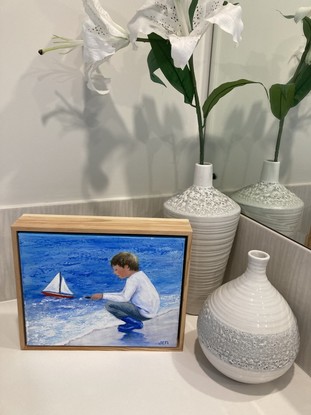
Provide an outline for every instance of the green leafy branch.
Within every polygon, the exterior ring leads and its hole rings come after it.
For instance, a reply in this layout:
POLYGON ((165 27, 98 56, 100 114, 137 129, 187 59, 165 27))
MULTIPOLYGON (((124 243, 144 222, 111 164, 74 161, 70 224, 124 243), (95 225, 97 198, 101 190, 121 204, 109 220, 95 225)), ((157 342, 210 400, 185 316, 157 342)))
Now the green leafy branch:
POLYGON ((220 85, 211 92, 206 99, 202 107, 201 106, 197 87, 193 57, 191 57, 187 65, 184 69, 176 68, 171 57, 171 46, 169 42, 153 32, 148 37, 151 46, 151 50, 147 60, 151 80, 156 83, 166 86, 164 82, 154 73, 159 69, 166 79, 177 91, 183 95, 185 103, 190 105, 195 108, 196 112, 199 136, 200 154, 200 164, 204 164, 205 142, 205 130, 207 117, 212 109, 217 103, 222 98, 238 87, 250 84, 263 84, 259 82, 242 79, 225 83, 220 85))
MULTIPOLYGON (((269 91, 270 105, 273 115, 279 120, 279 124, 277 137, 274 156, 274 161, 278 161, 279 152, 285 119, 290 109, 297 105, 308 95, 311 90, 311 65, 305 61, 310 50, 311 44, 311 19, 306 16, 303 20, 303 31, 306 38, 305 48, 299 63, 292 78, 285 84, 280 84, 278 83, 271 86, 269 91)), ((287 18, 293 18, 293 16, 284 16, 287 18)))

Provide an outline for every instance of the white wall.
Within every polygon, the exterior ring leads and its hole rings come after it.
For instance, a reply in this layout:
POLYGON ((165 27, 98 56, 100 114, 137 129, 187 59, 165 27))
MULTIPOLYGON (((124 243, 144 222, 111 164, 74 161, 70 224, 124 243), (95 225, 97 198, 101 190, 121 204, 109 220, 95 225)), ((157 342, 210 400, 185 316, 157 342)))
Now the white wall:
MULTIPOLYGON (((298 7, 308 5, 300 0, 262 0, 258 2, 247 0, 241 0, 244 24, 243 40, 237 49, 232 49, 230 37, 222 32, 216 32, 213 51, 211 83, 215 87, 225 82, 243 78, 263 82, 268 89, 273 83, 284 83, 288 81, 295 61, 292 57, 299 47, 305 44, 301 24, 296 24, 291 20, 286 19, 278 12, 280 11, 287 15, 293 15, 298 7)), ((278 125, 276 118, 271 114, 269 103, 263 88, 257 85, 243 87, 233 92, 216 105, 209 118, 207 157, 213 161, 215 173, 219 176, 214 185, 222 189, 232 190, 257 181, 259 177, 263 159, 273 159, 278 125)), ((300 105, 290 111, 285 122, 279 158, 281 162, 280 181, 285 184, 293 184, 311 182, 310 156, 311 148, 310 97, 307 97, 300 105)))
MULTIPOLYGON (((84 13, 81 0, 29 0, 25 3, 18 0, 2 0, 0 4, 0 46, 2 54, 0 69, 0 108, 1 114, 0 135, 0 207, 16 205, 148 195, 170 194, 191 185, 194 165, 198 158, 198 147, 195 112, 193 108, 184 104, 182 96, 170 87, 165 88, 150 82, 146 60, 149 47, 141 44, 138 51, 134 52, 131 46, 119 52, 111 61, 112 91, 111 96, 100 96, 86 89, 81 68, 82 60, 81 49, 66 55, 55 53, 38 56, 37 50, 48 45, 52 34, 78 38, 84 13)), ((102 0, 112 17, 124 27, 143 1, 102 0)), ((200 70, 202 58, 198 56, 200 70)))
MULTIPOLYGON (((148 47, 140 46, 139 51, 133 52, 130 47, 119 52, 112 60, 112 92, 110 96, 102 97, 88 91, 83 80, 81 50, 65 55, 54 53, 38 56, 37 49, 48 45, 52 34, 78 38, 84 11, 80 0, 1 0, 0 5, 0 44, 2 55, 0 69, 0 136, 0 207, 42 203, 170 194, 191 185, 194 163, 199 160, 195 113, 171 87, 165 88, 150 82, 146 62, 148 47)), ((262 89, 258 86, 249 86, 231 94, 215 107, 209 121, 207 157, 214 165, 218 178, 214 184, 221 189, 235 188, 256 180, 260 171, 262 159, 270 158, 277 127, 262 89)), ((275 9, 292 14, 301 3, 295 0, 263 0, 259 2, 241 0, 244 12, 245 30, 239 48, 234 48, 231 36, 219 32, 216 36, 213 59, 213 84, 244 77, 265 82, 268 87, 271 83, 288 80, 289 58, 302 39, 300 27, 284 19, 275 9)), ((309 181, 304 178, 310 169, 306 145, 310 143, 309 106, 304 103, 288 117, 281 150, 282 167, 281 174, 284 182, 293 183, 309 181)), ((113 18, 124 26, 144 0, 103 1, 113 18)), ((206 84, 208 61, 208 52, 203 55, 199 52, 197 56, 200 72, 206 72, 202 90, 206 84)))

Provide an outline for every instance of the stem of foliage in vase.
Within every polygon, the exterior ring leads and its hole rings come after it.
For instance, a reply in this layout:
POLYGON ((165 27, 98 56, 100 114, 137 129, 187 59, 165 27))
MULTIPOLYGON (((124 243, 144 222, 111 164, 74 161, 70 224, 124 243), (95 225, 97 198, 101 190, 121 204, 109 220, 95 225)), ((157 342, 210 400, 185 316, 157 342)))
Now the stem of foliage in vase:
POLYGON ((280 144, 283 130, 284 122, 285 118, 282 118, 279 122, 279 126, 277 139, 276 144, 274 158, 275 163, 278 159, 280 144))
POLYGON ((203 120, 201 108, 200 101, 197 89, 197 85, 196 80, 194 68, 193 55, 189 60, 189 64, 194 90, 195 107, 196 109, 197 120, 199 136, 199 164, 204 164, 204 156, 205 138, 203 120))

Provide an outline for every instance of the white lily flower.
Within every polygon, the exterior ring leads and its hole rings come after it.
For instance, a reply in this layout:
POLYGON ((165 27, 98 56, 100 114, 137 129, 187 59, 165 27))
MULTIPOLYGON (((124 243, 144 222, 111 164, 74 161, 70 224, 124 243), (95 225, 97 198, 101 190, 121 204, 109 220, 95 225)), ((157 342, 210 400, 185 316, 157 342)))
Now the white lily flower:
POLYGON ((216 24, 223 30, 232 35, 234 41, 238 43, 241 38, 241 33, 243 29, 243 24, 241 18, 241 6, 228 3, 223 6, 223 0, 198 0, 192 23, 189 19, 189 8, 192 0, 148 0, 137 12, 129 23, 130 38, 131 42, 135 42, 140 33, 147 35, 153 32, 170 41, 172 48, 171 56, 174 61, 174 65, 179 68, 184 68, 192 55, 197 44, 207 29, 210 24, 216 24))
POLYGON ((294 18, 294 20, 296 23, 300 21, 305 17, 310 17, 311 19, 311 7, 300 7, 296 12, 294 18))
POLYGON ((98 71, 99 66, 101 65, 120 49, 126 47, 129 43, 129 33, 124 29, 113 21, 108 13, 103 9, 98 0, 83 0, 85 11, 89 18, 83 25, 84 55, 84 59, 86 63, 86 71, 89 89, 93 90, 101 94, 107 94, 109 91, 107 86, 109 79, 104 77, 98 71))

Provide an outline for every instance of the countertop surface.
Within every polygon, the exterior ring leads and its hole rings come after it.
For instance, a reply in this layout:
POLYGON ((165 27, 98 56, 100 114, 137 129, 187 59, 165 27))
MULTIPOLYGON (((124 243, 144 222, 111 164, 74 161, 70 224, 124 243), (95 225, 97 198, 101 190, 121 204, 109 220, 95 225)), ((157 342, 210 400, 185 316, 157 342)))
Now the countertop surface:
POLYGON ((20 350, 18 332, 17 301, 0 302, 0 415, 54 415, 58 414, 93 415, 101 414, 136 415, 191 415, 195 414, 226 415, 311 415, 311 378, 295 364, 283 377, 272 382, 259 385, 249 385, 236 382, 219 373, 208 361, 203 354, 197 341, 196 316, 187 316, 184 351, 74 351, 62 350, 44 351, 20 350))

